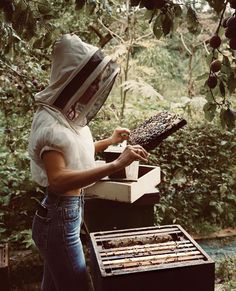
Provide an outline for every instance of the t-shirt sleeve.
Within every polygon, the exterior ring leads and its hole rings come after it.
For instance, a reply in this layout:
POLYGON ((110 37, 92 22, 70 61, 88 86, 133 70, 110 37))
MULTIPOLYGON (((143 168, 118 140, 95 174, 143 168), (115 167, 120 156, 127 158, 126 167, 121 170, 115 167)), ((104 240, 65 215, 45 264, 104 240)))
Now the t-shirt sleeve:
POLYGON ((49 150, 57 151, 63 154, 65 158, 65 162, 67 163, 65 153, 69 151, 73 141, 71 140, 72 138, 68 128, 66 128, 57 123, 56 123, 46 127, 42 127, 40 128, 35 132, 31 142, 32 142, 32 154, 31 158, 38 164, 42 164, 42 154, 46 151, 51 151, 49 150))

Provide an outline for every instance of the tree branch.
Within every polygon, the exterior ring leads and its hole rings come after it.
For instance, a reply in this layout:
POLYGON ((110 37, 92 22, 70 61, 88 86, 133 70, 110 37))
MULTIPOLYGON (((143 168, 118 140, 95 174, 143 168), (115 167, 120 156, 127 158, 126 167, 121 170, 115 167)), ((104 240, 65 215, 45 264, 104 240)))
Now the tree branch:
POLYGON ((184 40, 182 33, 180 33, 180 37, 183 45, 186 50, 189 54, 190 55, 192 55, 192 53, 188 47, 187 46, 184 40))
POLYGON ((118 35, 112 31, 107 27, 103 24, 102 20, 98 19, 98 21, 104 29, 106 29, 111 35, 116 37, 117 38, 123 43, 125 43, 125 41, 118 35))
POLYGON ((99 28, 94 27, 91 23, 89 26, 89 27, 99 38, 99 40, 100 38, 99 43, 102 49, 113 37, 113 35, 109 32, 104 36, 102 35, 98 29, 99 28))

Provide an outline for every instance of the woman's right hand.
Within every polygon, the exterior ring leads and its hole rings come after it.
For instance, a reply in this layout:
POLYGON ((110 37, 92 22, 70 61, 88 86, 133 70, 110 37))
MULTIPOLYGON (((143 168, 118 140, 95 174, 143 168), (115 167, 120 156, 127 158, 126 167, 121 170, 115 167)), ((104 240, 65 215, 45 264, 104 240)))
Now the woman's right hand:
POLYGON ((149 154, 148 153, 142 146, 138 145, 128 145, 118 158, 115 160, 116 166, 120 169, 124 168, 130 165, 133 161, 137 161, 148 162, 148 158, 149 154))

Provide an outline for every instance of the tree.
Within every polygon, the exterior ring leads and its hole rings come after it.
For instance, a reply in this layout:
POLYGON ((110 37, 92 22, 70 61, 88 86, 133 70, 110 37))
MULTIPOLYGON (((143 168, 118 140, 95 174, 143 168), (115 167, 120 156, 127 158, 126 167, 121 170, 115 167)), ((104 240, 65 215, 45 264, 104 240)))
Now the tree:
MULTIPOLYGON (((216 0, 203 0, 199 3, 187 1, 177 2, 170 0, 144 0, 140 1, 134 0, 127 1, 85 0, 62 0, 58 1, 38 0, 27 1, 23 0, 2 0, 0 5, 2 22, 0 30, 1 42, 1 63, 5 62, 11 67, 12 54, 19 48, 19 43, 27 43, 27 49, 34 50, 36 54, 40 54, 40 50, 50 49, 57 36, 64 32, 79 32, 88 38, 90 31, 94 32, 98 38, 98 45, 103 47, 113 38, 121 40, 125 33, 129 40, 127 55, 126 67, 135 41, 132 35, 133 24, 131 20, 139 21, 140 15, 145 15, 147 23, 152 27, 153 35, 158 39, 175 34, 179 27, 186 26, 189 32, 197 36, 203 32, 198 15, 199 11, 208 11, 214 9, 218 23, 216 30, 212 32, 212 38, 202 41, 209 53, 209 73, 205 84, 207 102, 204 108, 205 115, 208 120, 213 120, 217 108, 219 107, 222 125, 230 129, 235 127, 236 112, 231 108, 230 95, 235 92, 236 85, 236 69, 233 61, 235 57, 234 52, 236 44, 236 32, 235 0, 226 1, 216 0), (76 25, 72 30, 67 23, 67 19, 76 19, 76 13, 80 11, 79 17, 80 25, 76 25), (112 28, 116 22, 123 25, 123 29, 116 32, 112 28), (217 72, 211 64, 217 60, 222 64, 217 72), (57 18, 65 19, 65 27, 58 27, 57 18), (82 26, 84 17, 81 13, 87 14, 91 24, 86 20, 82 26), (122 14, 127 16, 125 23, 122 14)), ((126 95, 124 90, 122 104, 123 104, 122 115, 124 110, 126 95)), ((126 68, 124 81, 127 81, 127 66, 126 68)))
MULTIPOLYGON (((135 26, 133 21, 137 21, 145 15, 147 23, 152 27, 153 34, 157 39, 172 35, 177 31, 178 27, 186 26, 189 32, 196 36, 202 33, 198 12, 209 11, 210 8, 214 10, 218 19, 218 27, 212 33, 212 38, 203 41, 209 52, 210 68, 206 83, 206 96, 207 102, 204 108, 206 118, 211 121, 214 117, 217 109, 219 107, 222 126, 231 129, 235 126, 236 113, 232 108, 230 97, 235 91, 236 85, 236 69, 233 60, 235 59, 234 50, 236 49, 235 0, 203 0, 197 3, 189 1, 176 2, 171 0, 129 0, 123 1, 107 0, 62 0, 56 1, 42 0, 38 1, 12 0, 2 0, 0 5, 2 22, 0 30, 1 42, 1 62, 5 62, 11 67, 11 54, 18 49, 20 43, 25 42, 29 50, 34 50, 36 54, 40 54, 40 50, 46 50, 51 48, 56 37, 64 32, 73 31, 67 25, 67 19, 74 18, 76 13, 80 12, 79 25, 75 25, 74 30, 89 38, 89 33, 94 32, 98 38, 98 45, 103 47, 112 39, 121 40, 126 37, 127 57, 124 81, 127 82, 128 65, 130 54, 135 43, 132 30, 135 26), (65 27, 58 27, 55 21, 62 17, 65 22, 65 27), (219 60, 218 64, 222 64, 218 70, 214 71, 214 65, 210 65, 214 60, 219 60), (228 15, 232 16, 227 23, 228 15), (116 27, 113 31, 114 22, 116 27), (228 42, 224 40, 228 37, 228 42), (225 37, 223 35, 225 28, 225 37), (223 17, 227 14, 227 18, 223 17)), ((126 92, 124 90, 122 100, 123 105, 121 114, 123 116, 126 97, 126 92)))

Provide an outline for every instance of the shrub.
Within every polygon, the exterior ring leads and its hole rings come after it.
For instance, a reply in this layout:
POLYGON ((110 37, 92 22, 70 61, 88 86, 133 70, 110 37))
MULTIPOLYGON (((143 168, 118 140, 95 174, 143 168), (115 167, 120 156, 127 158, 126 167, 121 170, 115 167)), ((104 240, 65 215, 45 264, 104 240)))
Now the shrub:
POLYGON ((156 205, 156 219, 157 223, 179 223, 187 228, 191 231, 197 231, 206 232, 218 228, 231 227, 235 226, 236 216, 236 154, 235 156, 236 148, 235 131, 232 132, 222 131, 214 125, 201 125, 194 127, 190 126, 181 130, 161 144, 153 153, 151 159, 153 165, 160 165, 162 174, 162 181, 159 187, 161 195, 161 199, 160 204, 156 205))

